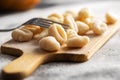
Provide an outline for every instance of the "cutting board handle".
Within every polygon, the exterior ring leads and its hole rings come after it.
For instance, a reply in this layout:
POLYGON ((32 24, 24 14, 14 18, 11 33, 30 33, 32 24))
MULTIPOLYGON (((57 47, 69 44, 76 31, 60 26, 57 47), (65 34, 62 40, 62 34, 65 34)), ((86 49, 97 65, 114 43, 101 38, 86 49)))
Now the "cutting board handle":
POLYGON ((47 60, 45 55, 35 54, 23 54, 23 55, 13 61, 7 65, 3 68, 2 73, 3 78, 5 78, 5 80, 19 80, 24 79, 22 78, 29 76, 34 70, 35 72, 35 70, 39 65, 43 63, 47 60))

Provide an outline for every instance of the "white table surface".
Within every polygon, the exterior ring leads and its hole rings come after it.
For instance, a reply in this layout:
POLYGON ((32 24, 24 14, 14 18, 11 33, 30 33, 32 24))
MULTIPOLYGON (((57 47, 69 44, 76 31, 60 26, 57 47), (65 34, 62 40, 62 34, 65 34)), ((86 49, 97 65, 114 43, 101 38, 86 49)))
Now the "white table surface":
MULTIPOLYGON (((119 31, 93 56, 89 61, 82 63, 71 63, 65 62, 53 63, 45 64, 41 66, 30 76, 25 79, 26 80, 119 80, 120 78, 120 38, 120 31, 119 31)), ((107 11, 111 11, 115 13, 119 18, 120 12, 119 10, 120 6, 120 1, 102 1, 96 2, 97 1, 88 3, 79 4, 81 3, 67 5, 57 6, 41 9, 34 9, 29 11, 18 13, 9 14, 0 16, 0 28, 11 27, 18 25, 31 18, 41 16, 46 16, 51 13, 55 12, 59 12, 61 13, 65 11, 66 10, 73 10, 76 12, 82 8, 84 7, 88 7, 92 9, 98 17, 99 16, 104 17, 105 12, 107 11)), ((5 65, 12 61, 12 60, 16 58, 8 55, 4 55, 0 53, 0 72, 5 65)), ((10 39, 10 32, 0 32, 0 45, 10 39)), ((0 80, 2 80, 2 79, 0 75, 0 80)))

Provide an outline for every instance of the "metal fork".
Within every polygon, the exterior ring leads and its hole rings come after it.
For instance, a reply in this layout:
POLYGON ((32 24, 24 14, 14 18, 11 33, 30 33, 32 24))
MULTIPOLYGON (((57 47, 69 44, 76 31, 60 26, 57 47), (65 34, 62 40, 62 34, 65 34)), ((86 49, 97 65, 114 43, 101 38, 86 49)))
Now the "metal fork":
POLYGON ((4 32, 11 31, 20 27, 24 25, 34 25, 39 26, 45 28, 47 28, 54 23, 56 23, 62 25, 64 29, 65 27, 65 30, 68 26, 68 25, 58 22, 46 19, 42 18, 33 18, 29 20, 23 24, 17 27, 10 29, 0 29, 0 32, 4 32))

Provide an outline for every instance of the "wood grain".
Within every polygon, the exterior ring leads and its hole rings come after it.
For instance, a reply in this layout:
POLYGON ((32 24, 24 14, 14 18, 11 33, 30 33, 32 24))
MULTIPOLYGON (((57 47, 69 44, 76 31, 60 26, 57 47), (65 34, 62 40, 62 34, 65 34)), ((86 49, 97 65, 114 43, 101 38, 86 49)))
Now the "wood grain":
POLYGON ((40 66, 41 64, 50 62, 55 61, 66 61, 83 62, 89 60, 95 53, 98 50, 103 46, 106 42, 107 41, 113 36, 113 34, 119 30, 120 22, 119 20, 117 23, 113 25, 109 25, 109 29, 102 35, 98 36, 93 34, 88 34, 88 35, 90 38, 90 42, 84 47, 80 49, 79 48, 75 49, 70 49, 65 46, 67 45, 63 45, 61 49, 59 51, 55 52, 47 52, 43 50, 41 50, 38 44, 38 41, 34 40, 32 40, 28 42, 16 42, 13 40, 11 40, 7 42, 1 46, 1 52, 5 54, 14 55, 12 56, 16 56, 20 57, 14 60, 3 68, 2 73, 4 79, 11 80, 17 80, 22 79, 28 76, 33 73, 36 69, 36 68, 40 66))

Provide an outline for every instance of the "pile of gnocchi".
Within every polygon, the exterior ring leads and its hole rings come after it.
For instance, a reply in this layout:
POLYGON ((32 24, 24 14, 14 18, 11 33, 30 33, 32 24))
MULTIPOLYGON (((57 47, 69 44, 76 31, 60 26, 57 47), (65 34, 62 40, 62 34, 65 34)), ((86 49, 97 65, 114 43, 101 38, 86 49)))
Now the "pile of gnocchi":
POLYGON ((67 11, 62 14, 56 13, 50 14, 47 18, 47 19, 55 21, 69 25, 67 29, 64 29, 62 25, 54 23, 55 24, 50 25, 50 27, 48 28, 43 28, 39 26, 33 25, 25 25, 20 27, 20 28, 13 30, 12 34, 11 35, 13 40, 23 42, 29 41, 33 39, 33 38, 37 40, 40 46, 40 50, 41 49, 48 51, 58 51, 61 47, 61 46, 65 44, 67 48, 81 48, 85 46, 90 40, 89 36, 85 35, 90 31, 94 32, 92 33, 97 35, 99 35, 98 36, 103 34, 107 29, 109 27, 106 25, 110 24, 114 24, 117 20, 117 18, 112 13, 108 12, 106 13, 105 18, 106 20, 104 21, 95 17, 91 10, 87 8, 83 8, 77 13, 72 12, 74 11, 67 11))

